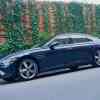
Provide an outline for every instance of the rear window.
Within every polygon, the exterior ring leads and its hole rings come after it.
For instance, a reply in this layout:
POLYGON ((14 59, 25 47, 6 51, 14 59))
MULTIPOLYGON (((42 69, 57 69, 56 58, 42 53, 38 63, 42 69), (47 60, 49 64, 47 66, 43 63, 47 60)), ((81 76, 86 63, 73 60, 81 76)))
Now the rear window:
POLYGON ((80 43, 89 42, 93 40, 86 38, 73 38, 72 41, 72 43, 80 43))

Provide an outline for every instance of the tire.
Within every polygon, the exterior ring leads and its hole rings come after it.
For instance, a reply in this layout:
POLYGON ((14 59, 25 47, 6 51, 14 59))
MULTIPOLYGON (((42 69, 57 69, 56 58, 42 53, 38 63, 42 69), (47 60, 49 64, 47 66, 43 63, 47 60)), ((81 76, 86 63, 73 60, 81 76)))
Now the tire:
POLYGON ((97 67, 97 66, 100 67, 100 50, 97 50, 94 56, 94 64, 93 65, 97 67))
POLYGON ((33 79, 34 79, 38 72, 38 66, 36 62, 32 59, 28 58, 30 59, 26 58, 22 60, 21 60, 18 65, 17 74, 17 80, 22 80, 27 81, 33 79))

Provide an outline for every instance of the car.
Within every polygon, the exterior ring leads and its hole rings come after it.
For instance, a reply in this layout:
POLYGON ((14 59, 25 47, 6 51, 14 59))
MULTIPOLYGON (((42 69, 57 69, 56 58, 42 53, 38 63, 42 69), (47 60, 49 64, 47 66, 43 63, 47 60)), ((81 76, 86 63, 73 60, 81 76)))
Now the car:
POLYGON ((81 33, 67 33, 63 34, 63 33, 56 36, 50 40, 46 43, 39 47, 34 47, 30 49, 17 52, 10 54, 0 60, 0 78, 5 80, 8 81, 14 81, 25 80, 25 81, 33 79, 37 76, 40 75, 45 74, 54 73, 58 71, 66 70, 68 68, 71 70, 75 70, 79 68, 79 66, 84 65, 90 64, 94 66, 92 67, 100 66, 100 39, 97 37, 93 37, 93 36, 81 33))

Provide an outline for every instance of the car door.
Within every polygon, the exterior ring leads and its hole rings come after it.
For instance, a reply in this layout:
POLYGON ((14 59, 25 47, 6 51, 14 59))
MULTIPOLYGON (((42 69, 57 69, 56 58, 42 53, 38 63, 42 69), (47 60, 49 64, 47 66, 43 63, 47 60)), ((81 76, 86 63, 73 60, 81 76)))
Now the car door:
POLYGON ((92 41, 86 38, 72 38, 72 41, 71 46, 73 50, 73 59, 72 64, 75 65, 75 64, 78 65, 90 64, 90 63, 92 60, 93 59, 92 54, 92 47, 89 43, 92 41))
MULTIPOLYGON (((58 69, 64 67, 64 66, 66 63, 68 57, 67 56, 67 52, 66 45, 70 44, 70 38, 66 38, 64 39, 57 39, 53 41, 50 45, 51 45, 55 42, 59 42, 60 43, 53 48, 55 49, 50 49, 48 46, 49 49, 45 51, 43 55, 45 56, 43 57, 45 58, 41 59, 41 62, 40 60, 42 67, 43 65, 42 70, 47 70, 58 69)), ((69 52, 69 49, 68 50, 69 52)))

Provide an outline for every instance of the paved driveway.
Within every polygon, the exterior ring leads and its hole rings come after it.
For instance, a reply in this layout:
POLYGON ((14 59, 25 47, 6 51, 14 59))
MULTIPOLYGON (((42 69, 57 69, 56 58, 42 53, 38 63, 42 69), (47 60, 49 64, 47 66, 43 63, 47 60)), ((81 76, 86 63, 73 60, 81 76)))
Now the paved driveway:
POLYGON ((0 83, 0 100, 100 100, 100 68, 92 68, 90 69, 82 70, 74 72, 68 72, 62 73, 55 75, 44 77, 39 78, 31 81, 25 82, 11 83, 7 83, 1 80, 0 83))

